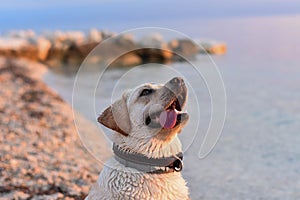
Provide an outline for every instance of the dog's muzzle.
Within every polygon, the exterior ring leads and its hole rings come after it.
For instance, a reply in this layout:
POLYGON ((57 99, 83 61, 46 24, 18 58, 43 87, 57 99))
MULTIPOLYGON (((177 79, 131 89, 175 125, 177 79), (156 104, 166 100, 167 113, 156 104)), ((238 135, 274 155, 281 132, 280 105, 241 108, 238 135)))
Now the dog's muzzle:
POLYGON ((161 109, 154 111, 149 111, 145 117, 145 124, 152 128, 158 128, 171 129, 179 125, 183 121, 188 120, 188 114, 182 111, 186 103, 187 99, 187 89, 184 82, 182 78, 176 77, 167 82, 162 89, 161 103, 162 101, 164 105, 161 105, 161 109))

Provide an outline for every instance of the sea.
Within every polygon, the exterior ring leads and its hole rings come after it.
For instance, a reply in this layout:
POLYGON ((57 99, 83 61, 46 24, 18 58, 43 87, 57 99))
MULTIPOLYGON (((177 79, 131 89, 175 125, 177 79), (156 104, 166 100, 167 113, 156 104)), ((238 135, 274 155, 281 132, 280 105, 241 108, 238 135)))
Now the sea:
MULTIPOLYGON (((195 19, 171 20, 161 22, 160 27, 196 40, 202 38, 224 41, 227 45, 227 52, 223 55, 197 55, 196 60, 191 61, 166 64, 151 63, 130 68, 120 68, 106 69, 102 66, 89 66, 83 62, 80 68, 68 66, 51 70, 45 75, 44 80, 78 111, 98 126, 100 131, 104 131, 104 139, 109 141, 109 131, 97 124, 96 118, 113 100, 119 98, 124 90, 146 82, 164 83, 174 76, 182 76, 187 84, 189 92, 189 99, 186 109, 190 116, 190 120, 188 124, 179 135, 183 144, 184 156, 184 163, 183 176, 187 181, 190 192, 191 199, 300 199, 300 16, 296 15, 284 16, 241 17, 209 19, 195 19), (213 141, 208 144, 212 147, 203 154, 202 145, 210 135, 213 141), (213 133, 211 131, 219 131, 213 127, 218 127, 221 131, 213 133), (219 120, 216 124, 213 120, 219 120)), ((149 27, 146 22, 137 27, 128 27, 129 32, 134 28, 149 27)), ((152 27, 150 34, 159 27, 152 27)), ((118 31, 128 31, 123 24, 124 29, 118 31)))

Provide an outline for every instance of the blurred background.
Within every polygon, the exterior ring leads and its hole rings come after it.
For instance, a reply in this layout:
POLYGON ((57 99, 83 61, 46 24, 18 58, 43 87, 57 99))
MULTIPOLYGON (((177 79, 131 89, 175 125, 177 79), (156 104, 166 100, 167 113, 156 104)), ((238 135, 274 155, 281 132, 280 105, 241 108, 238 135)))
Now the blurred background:
POLYGON ((25 2, 20 0, 15 0, 11 1, 2 1, 1 6, 1 30, 22 29, 47 30, 59 29, 63 30, 70 29, 89 29, 92 27, 103 29, 109 29, 117 32, 141 26, 164 26, 175 29, 190 35, 202 33, 197 31, 199 24, 194 24, 195 26, 188 29, 181 24, 175 25, 181 21, 188 20, 211 19, 248 17, 267 16, 278 16, 299 14, 299 2, 295 0, 277 1, 279 0, 265 0, 261 1, 257 0, 240 2, 236 0, 231 0, 224 2, 216 0, 205 2, 201 2, 194 0, 186 2, 179 1, 167 2, 162 2, 157 0, 149 2, 140 2, 132 0, 118 0, 113 2, 104 0, 99 1, 93 0, 81 1, 77 0, 71 1, 72 0, 60 1, 56 0, 52 1, 38 2, 31 0, 25 2))
MULTIPOLYGON (((111 94, 106 91, 117 91, 117 95, 124 89, 147 81, 164 82, 173 76, 183 74, 189 85, 190 99, 188 110, 193 118, 180 136, 185 149, 185 166, 182 174, 188 183, 192 199, 300 199, 300 193, 300 103, 300 2, 295 0, 280 1, 276 0, 264 0, 242 1, 235 0, 225 1, 214 0, 210 1, 151 1, 145 2, 130 0, 102 1, 86 0, 60 1, 56 0, 43 2, 13 0, 1 2, 0 13, 0 30, 1 36, 0 45, 20 30, 30 30, 36 35, 53 33, 58 30, 63 32, 72 31, 79 31, 87 33, 91 29, 100 30, 110 36, 131 29, 145 27, 160 27, 178 31, 195 40, 216 41, 226 46, 226 51, 219 55, 196 54, 193 61, 202 68, 217 66, 223 79, 227 96, 227 117, 221 137, 212 152, 202 160, 198 156, 199 150, 209 123, 211 109, 209 92, 202 78, 195 74, 192 65, 187 62, 175 62, 144 65, 128 68, 117 67, 106 71, 99 83, 99 75, 93 64, 81 77, 81 85, 72 93, 77 71, 80 64, 69 62, 68 66, 51 64, 50 70, 44 77, 44 81, 61 95, 68 103, 72 104, 72 94, 76 101, 75 108, 90 120, 96 123, 96 117, 110 102, 111 94), (94 110, 86 109, 90 105, 97 106, 94 110)), ((162 34, 158 31, 147 33, 167 43, 174 38, 162 34)), ((144 37, 132 35, 138 38, 144 37)))

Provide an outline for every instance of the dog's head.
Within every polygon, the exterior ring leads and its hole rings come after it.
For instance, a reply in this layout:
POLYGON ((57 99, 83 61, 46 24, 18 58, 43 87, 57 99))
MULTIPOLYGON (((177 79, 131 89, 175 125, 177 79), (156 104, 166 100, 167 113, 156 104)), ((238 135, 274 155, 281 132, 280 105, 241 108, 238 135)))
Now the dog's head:
POLYGON ((125 91, 120 99, 115 102, 109 107, 99 116, 98 121, 105 126, 119 133, 124 137, 129 137, 133 140, 148 142, 147 138, 150 139, 154 138, 161 141, 168 142, 176 135, 187 122, 189 117, 187 113, 183 112, 183 110, 187 100, 187 88, 182 78, 176 77, 164 84, 143 84, 132 90, 125 91))

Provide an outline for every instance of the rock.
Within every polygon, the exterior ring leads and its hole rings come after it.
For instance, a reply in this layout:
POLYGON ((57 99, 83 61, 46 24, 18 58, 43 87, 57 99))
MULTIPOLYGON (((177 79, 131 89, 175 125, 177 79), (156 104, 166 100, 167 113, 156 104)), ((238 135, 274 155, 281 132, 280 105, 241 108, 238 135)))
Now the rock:
POLYGON ((84 56, 86 56, 100 43, 94 42, 95 43, 90 42, 92 43, 88 43, 80 45, 77 46, 78 50, 80 53, 81 54, 84 56))
POLYGON ((113 39, 113 42, 118 46, 123 49, 127 49, 130 50, 134 48, 137 48, 137 45, 136 45, 134 40, 134 36, 130 34, 123 34, 113 39))
POLYGON ((124 37, 119 37, 114 40, 110 40, 103 43, 101 43, 101 46, 96 48, 97 44, 98 43, 90 44, 86 44, 79 47, 80 52, 84 55, 84 58, 89 54, 92 49, 95 48, 92 54, 93 55, 89 55, 89 59, 84 61, 90 63, 94 63, 104 61, 108 63, 114 62, 111 66, 124 66, 133 65, 141 63, 138 55, 130 54, 126 54, 122 56, 122 54, 123 54, 132 50, 136 48, 135 44, 131 39, 124 37))
POLYGON ((7 38, 5 37, 1 37, 0 40, 0 55, 7 57, 16 57, 27 58, 33 60, 37 60, 37 47, 29 42, 28 40, 24 38, 20 38, 16 37, 16 38, 11 37, 7 38))
POLYGON ((111 37, 116 36, 116 33, 115 33, 111 31, 106 30, 102 31, 102 36, 103 40, 107 39, 111 37))
POLYGON ((102 38, 102 33, 96 29, 91 29, 88 34, 88 39, 89 43, 97 43, 101 42, 102 38))
POLYGON ((44 61, 44 63, 45 63, 51 67, 60 66, 62 65, 64 59, 64 55, 66 51, 65 50, 60 48, 55 48, 52 44, 52 46, 49 51, 48 54, 47 60, 44 61))
MULTIPOLYGON (((51 48, 49 49, 47 58, 45 61, 45 63, 51 66, 51 67, 60 66, 67 63, 69 56, 68 54, 74 54, 74 50, 76 52, 78 44, 75 43, 68 39, 66 39, 66 36, 62 34, 61 36, 58 31, 52 38, 48 36, 48 37, 51 42, 51 48), (71 52, 68 51, 71 50, 71 52)), ((75 56, 77 56, 77 55, 75 52, 75 56)))
POLYGON ((39 37, 37 41, 38 57, 39 60, 41 61, 45 61, 47 59, 49 52, 49 51, 51 47, 52 46, 50 41, 49 40, 42 37, 39 37))
POLYGON ((166 49, 166 50, 159 49, 155 48, 144 48, 134 51, 135 55, 136 54, 141 58, 143 63, 167 63, 171 61, 173 57, 173 53, 170 51, 166 49))
POLYGON ((138 43, 140 47, 151 48, 159 48, 166 47, 166 45, 163 39, 163 36, 161 34, 157 33, 153 33, 153 34, 148 35, 141 38, 138 42, 138 43))
POLYGON ((29 43, 27 39, 23 38, 4 37, 0 37, 0 50, 3 51, 19 51, 19 50, 28 46, 29 46, 29 43))
POLYGON ((196 55, 199 51, 199 47, 193 41, 184 39, 177 39, 169 42, 168 46, 170 47, 171 51, 175 52, 175 53, 185 57, 192 57, 196 55))
POLYGON ((203 47, 198 51, 201 53, 206 53, 206 52, 210 54, 216 54, 218 55, 225 54, 227 50, 227 46, 226 43, 212 40, 205 40, 201 39, 203 40, 196 40, 199 45, 203 47))
POLYGON ((111 64, 111 66, 116 66, 120 67, 125 66, 133 66, 138 65, 142 63, 142 61, 141 57, 140 57, 134 53, 129 53, 127 54, 126 54, 113 61, 111 64))
POLYGON ((64 42, 66 41, 70 41, 72 43, 79 44, 77 45, 82 44, 86 42, 85 34, 81 31, 67 31, 63 32, 60 31, 56 32, 55 33, 55 40, 58 41, 64 42))
POLYGON ((9 38, 10 37, 16 38, 20 38, 27 39, 25 40, 31 39, 36 37, 36 35, 34 31, 30 29, 26 30, 23 30, 11 31, 7 34, 9 38))
POLYGON ((36 61, 40 61, 49 65, 52 67, 66 65, 79 67, 81 63, 89 54, 101 41, 110 37, 114 37, 114 39, 101 44, 103 48, 96 50, 87 62, 91 63, 110 62, 119 66, 133 66, 142 63, 153 62, 164 63, 174 61, 182 61, 186 60, 180 56, 191 58, 198 53, 224 54, 226 51, 226 44, 221 42, 202 40, 197 43, 203 47, 202 49, 192 41, 183 39, 175 39, 168 43, 165 42, 162 35, 158 33, 154 33, 143 37, 136 43, 132 34, 122 34, 117 37, 115 33, 107 31, 99 31, 96 29, 91 29, 87 36, 81 31, 64 31, 44 32, 38 36, 31 30, 19 31, 11 32, 4 37, 0 37, 0 55, 7 57, 21 57, 36 61), (129 54, 128 51, 135 51, 129 54))
POLYGON ((70 65, 73 65, 80 64, 83 60, 85 56, 80 49, 80 48, 76 43, 72 43, 65 52, 63 57, 62 59, 62 63, 70 65))

